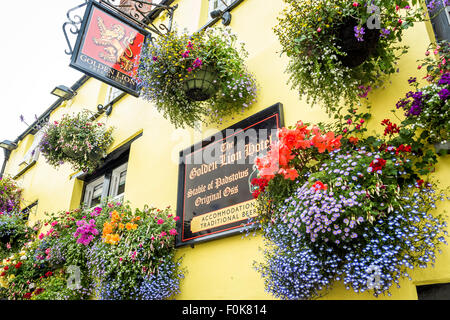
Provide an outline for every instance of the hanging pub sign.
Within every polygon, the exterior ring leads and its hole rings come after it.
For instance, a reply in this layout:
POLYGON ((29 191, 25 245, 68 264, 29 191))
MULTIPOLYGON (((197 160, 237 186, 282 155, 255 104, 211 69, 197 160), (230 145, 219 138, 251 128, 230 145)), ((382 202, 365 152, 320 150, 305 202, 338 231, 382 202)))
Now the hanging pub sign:
POLYGON ((86 74, 134 96, 139 96, 139 91, 136 79, 137 71, 139 67, 141 51, 144 42, 148 32, 142 28, 134 24, 112 10, 94 1, 90 1, 87 6, 81 27, 72 55, 70 66, 86 74))
POLYGON ((256 158, 266 154, 271 143, 277 139, 277 130, 283 126, 282 104, 278 103, 180 152, 177 209, 177 231, 176 246, 191 245, 195 243, 235 234, 252 227, 254 223, 252 219, 257 216, 256 201, 252 194, 254 190, 251 183, 252 179, 257 177, 258 173, 255 163, 256 158))

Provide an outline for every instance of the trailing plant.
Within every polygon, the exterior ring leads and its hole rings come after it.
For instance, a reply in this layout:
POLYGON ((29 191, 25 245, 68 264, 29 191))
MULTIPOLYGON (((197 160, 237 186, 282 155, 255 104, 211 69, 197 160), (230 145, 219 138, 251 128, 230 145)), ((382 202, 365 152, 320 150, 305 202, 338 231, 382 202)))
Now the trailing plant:
POLYGON ((5 176, 0 178, 0 213, 5 214, 9 213, 13 211, 18 211, 20 208, 20 203, 22 199, 22 190, 12 178, 5 176))
POLYGON ((140 67, 138 74, 142 98, 154 102, 158 110, 177 127, 189 126, 193 127, 196 121, 201 120, 205 122, 221 123, 222 119, 234 114, 245 111, 256 99, 256 84, 254 78, 247 70, 244 64, 244 60, 248 54, 244 48, 243 44, 238 44, 236 35, 232 33, 230 28, 210 28, 205 31, 198 32, 191 35, 174 31, 146 43, 143 48, 140 67))
POLYGON ((58 167, 66 162, 71 164, 73 169, 91 172, 100 165, 102 160, 107 154, 107 150, 113 141, 112 133, 113 128, 107 128, 104 123, 97 122, 93 122, 92 117, 89 111, 83 111, 73 116, 65 114, 60 121, 55 121, 47 125, 40 143, 40 150, 45 157, 48 163, 55 167, 58 167))
POLYGON ((20 214, 11 213, 9 214, 0 214, 0 259, 4 258, 21 246, 28 236, 28 232, 30 232, 31 228, 27 227, 26 222, 20 214))
POLYGON ((172 215, 170 208, 163 210, 146 207, 142 211, 138 209, 133 213, 129 207, 120 207, 113 210, 108 220, 103 223, 103 231, 100 239, 94 242, 89 251, 88 260, 89 272, 96 282, 95 293, 99 299, 113 300, 132 299, 167 299, 179 292, 180 280, 184 277, 180 266, 180 261, 175 259, 174 252, 174 237, 177 233, 175 229, 176 218, 172 215))
POLYGON ((341 107, 340 102, 351 106, 359 104, 372 89, 382 86, 387 76, 398 71, 396 64, 400 56, 407 52, 407 47, 400 44, 405 29, 411 27, 414 22, 423 20, 422 10, 417 1, 413 1, 411 7, 408 1, 398 0, 378 0, 369 2, 359 1, 332 1, 328 0, 306 1, 284 0, 287 5, 278 19, 279 23, 274 30, 280 41, 283 53, 289 57, 287 71, 290 75, 289 82, 292 88, 299 91, 300 96, 305 96, 308 102, 323 104, 329 114, 340 113, 341 107))
POLYGON ((104 299, 166 299, 178 292, 183 273, 180 265, 181 261, 175 258, 174 243, 176 217, 172 216, 170 208, 163 210, 145 207, 144 210, 132 210, 128 204, 106 202, 102 205, 91 209, 84 208, 48 214, 41 231, 19 250, 0 263, 0 295, 8 299, 31 299, 35 300, 62 299, 87 299, 91 298, 104 299))
POLYGON ((405 129, 413 132, 417 139, 426 144, 436 144, 438 154, 441 146, 448 145, 442 150, 442 154, 446 154, 450 149, 450 107, 450 46, 448 42, 443 42, 433 48, 430 47, 425 53, 426 57, 419 66, 427 71, 426 79, 428 84, 424 86, 420 85, 416 78, 411 78, 407 81, 415 89, 407 93, 405 98, 400 99, 396 104, 396 108, 404 111, 404 119, 401 123, 401 127, 405 129), (434 53, 433 57, 430 51, 434 53))
POLYGON ((281 299, 310 299, 323 296, 335 281, 343 281, 347 289, 351 288, 356 292, 372 291, 374 295, 389 294, 391 287, 404 277, 410 277, 407 270, 417 267, 424 268, 434 261, 440 245, 446 243, 447 227, 444 216, 433 212, 439 200, 445 200, 445 193, 436 194, 436 187, 432 182, 423 180, 417 172, 417 164, 423 161, 421 154, 416 153, 417 149, 405 144, 397 144, 398 127, 386 120, 385 136, 356 137, 351 135, 363 130, 364 120, 360 114, 349 112, 347 126, 341 128, 340 134, 323 131, 314 126, 311 130, 300 122, 294 127, 281 129, 278 134, 278 141, 273 143, 268 153, 256 161, 260 178, 253 180, 259 191, 254 194, 258 198, 259 221, 267 244, 262 262, 255 263, 255 267, 263 277, 267 291, 281 299), (356 122, 359 128, 352 128, 356 122))

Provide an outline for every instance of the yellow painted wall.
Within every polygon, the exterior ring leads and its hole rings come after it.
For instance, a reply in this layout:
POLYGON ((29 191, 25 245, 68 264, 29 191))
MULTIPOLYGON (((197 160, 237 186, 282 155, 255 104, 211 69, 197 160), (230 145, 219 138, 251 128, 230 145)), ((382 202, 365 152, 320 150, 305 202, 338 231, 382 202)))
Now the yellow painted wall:
MULTIPOLYGON (((178 172, 177 157, 179 151, 220 130, 250 115, 279 102, 284 105, 285 125, 292 125, 299 120, 316 122, 329 119, 320 106, 309 107, 286 83, 289 76, 284 72, 288 61, 285 56, 280 56, 281 47, 271 29, 277 24, 276 18, 282 7, 282 0, 246 0, 232 12, 231 28, 246 45, 249 55, 247 62, 249 70, 255 74, 260 89, 257 103, 243 115, 227 121, 220 126, 204 128, 200 131, 175 129, 151 104, 142 99, 126 96, 117 103, 109 117, 103 116, 98 120, 115 127, 114 135, 115 141, 111 151, 141 131, 142 136, 131 144, 125 193, 125 199, 131 201, 133 207, 141 207, 146 204, 162 207, 171 206, 176 209, 178 172)), ((254 261, 263 258, 260 249, 264 244, 260 235, 243 238, 239 235, 179 249, 177 254, 184 257, 184 265, 188 271, 177 299, 273 299, 264 290, 263 282, 252 266, 254 261)), ((70 178, 75 173, 67 164, 58 169, 50 167, 41 155, 36 165, 17 179, 24 190, 25 204, 39 199, 38 213, 31 220, 42 218, 43 213, 73 208, 80 204, 83 184, 80 180, 70 178)), ((381 130, 379 121, 391 116, 390 110, 409 89, 406 80, 412 76, 423 77, 416 67, 430 41, 429 27, 423 22, 407 32, 403 42, 410 46, 410 50, 399 63, 400 72, 392 76, 384 89, 380 88, 370 94, 373 117, 369 129, 381 130)), ((392 299, 417 299, 415 284, 450 282, 450 248, 446 248, 438 259, 436 267, 414 272, 413 282, 402 280, 400 289, 392 288, 392 299)), ((76 97, 53 112, 50 121, 58 120, 64 113, 74 113, 84 109, 95 111, 98 103, 104 103, 107 86, 94 79, 90 80, 79 89, 76 97)), ((206 24, 208 19, 208 0, 179 0, 174 20, 177 26, 194 31, 206 24)), ((27 136, 12 154, 5 172, 14 176, 19 170, 18 166, 33 138, 27 136)), ((347 290, 338 282, 325 299, 374 299, 370 294, 357 294, 347 290)), ((440 161, 436 174, 445 186, 449 186, 450 166, 450 155, 440 161)))

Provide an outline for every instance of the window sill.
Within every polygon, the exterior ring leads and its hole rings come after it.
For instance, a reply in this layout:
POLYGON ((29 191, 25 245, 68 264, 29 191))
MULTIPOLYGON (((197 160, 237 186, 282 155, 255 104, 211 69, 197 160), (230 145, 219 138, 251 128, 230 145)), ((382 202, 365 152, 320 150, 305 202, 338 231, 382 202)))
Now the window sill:
POLYGON ((14 180, 21 176, 27 171, 31 168, 36 164, 36 160, 34 160, 29 164, 13 177, 14 180))

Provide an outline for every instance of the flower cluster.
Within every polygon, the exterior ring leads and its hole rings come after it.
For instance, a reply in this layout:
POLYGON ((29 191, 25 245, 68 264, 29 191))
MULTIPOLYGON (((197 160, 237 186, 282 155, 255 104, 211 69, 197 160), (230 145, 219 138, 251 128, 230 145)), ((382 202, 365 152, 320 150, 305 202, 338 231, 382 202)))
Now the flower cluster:
MULTIPOLYGON (((437 248, 442 244, 446 244, 444 236, 448 235, 446 230, 447 226, 442 216, 434 216, 429 213, 430 206, 435 206, 437 200, 431 188, 418 190, 411 186, 401 194, 400 206, 389 214, 369 223, 360 217, 347 223, 335 212, 329 215, 325 212, 338 208, 329 195, 322 195, 324 202, 317 201, 325 207, 313 207, 321 213, 321 217, 316 214, 308 215, 308 210, 303 211, 304 224, 299 222, 301 218, 280 218, 263 229, 268 242, 263 261, 254 265, 264 279, 267 290, 276 297, 284 299, 309 299, 323 296, 335 281, 342 281, 347 289, 353 289, 356 293, 372 290, 374 295, 390 294, 390 290, 395 283, 399 287, 399 280, 405 277, 411 279, 406 269, 425 268, 435 261, 437 248), (341 219, 341 227, 334 222, 341 219), (307 230, 305 225, 310 226, 316 224, 307 230)), ((296 199, 302 201, 313 200, 314 192, 303 186, 298 189, 302 196, 311 192, 312 197, 296 199)), ((301 213, 300 208, 288 214, 301 213)), ((356 200, 354 206, 359 207, 356 200)), ((346 206, 341 202, 342 208, 346 206)), ((347 209, 352 207, 347 204, 347 209)))
POLYGON ((157 108, 177 127, 194 126, 195 121, 202 120, 206 122, 221 123, 223 119, 233 114, 244 111, 255 101, 257 88, 254 78, 245 68, 244 59, 247 55, 242 43, 238 46, 236 35, 232 34, 231 29, 227 28, 212 28, 190 35, 174 31, 145 44, 142 51, 141 63, 138 73, 138 79, 142 97, 155 103, 157 108))
POLYGON ((179 281, 182 277, 182 273, 179 268, 179 262, 174 262, 174 237, 177 233, 175 226, 176 218, 170 212, 170 208, 163 210, 147 207, 142 211, 138 210, 132 215, 130 210, 126 208, 115 208, 110 214, 110 218, 104 222, 103 237, 94 243, 88 250, 87 259, 88 273, 99 280, 94 284, 94 294, 101 299, 134 299, 167 298, 179 290, 179 281), (118 239, 107 238, 111 233, 115 231, 118 239), (163 285, 168 283, 177 284, 169 289, 163 285), (157 288, 161 288, 158 294, 157 288))
POLYGON ((95 236, 99 234, 98 230, 96 228, 96 224, 94 219, 90 219, 88 223, 86 220, 81 220, 77 221, 76 225, 78 226, 75 233, 74 232, 74 237, 77 238, 77 242, 86 246, 93 240, 95 236))
MULTIPOLYGON (((418 5, 411 7, 406 3, 393 0, 381 0, 369 3, 359 1, 329 0, 307 1, 283 0, 286 4, 282 14, 278 19, 279 23, 274 29, 286 54, 290 60, 287 69, 292 87, 299 90, 299 94, 313 103, 321 102, 329 113, 340 109, 335 102, 343 100, 349 105, 360 104, 370 90, 383 85, 388 75, 397 72, 396 64, 399 56, 394 53, 405 29, 411 27, 414 22, 423 20, 423 9, 418 5)), ((403 53, 408 51, 402 47, 403 53)))
MULTIPOLYGON (((416 90, 406 93, 406 97, 399 100, 396 105, 397 109, 405 110, 405 120, 402 121, 402 127, 409 128, 411 131, 416 132, 419 139, 424 141, 429 144, 433 144, 437 145, 436 151, 438 154, 442 150, 444 154, 449 151, 450 129, 450 69, 449 65, 450 53, 450 46, 447 42, 443 42, 434 49, 435 56, 432 60, 427 57, 420 66, 426 67, 427 71, 426 80, 430 83, 422 88, 417 81, 409 82, 416 90)), ((430 51, 426 51, 426 56, 430 56, 430 51)))
POLYGON ((112 133, 113 128, 106 128, 104 124, 100 123, 93 123, 91 119, 92 115, 86 110, 73 116, 64 115, 60 121, 55 121, 47 125, 40 144, 40 150, 51 165, 57 167, 66 162, 70 163, 75 170, 92 171, 98 166, 106 155, 107 150, 113 142, 112 133))
POLYGON ((392 123, 389 119, 385 119, 380 123, 384 126, 386 126, 386 127, 384 131, 384 136, 391 136, 400 132, 400 127, 397 126, 399 125, 392 123))
POLYGON ((323 133, 316 125, 311 130, 299 120, 294 129, 284 128, 280 129, 278 133, 279 140, 271 144, 267 155, 256 159, 255 163, 259 171, 259 175, 263 178, 269 181, 275 177, 275 175, 280 174, 286 179, 295 180, 299 175, 299 170, 306 166, 313 152, 323 153, 327 151, 329 152, 340 147, 340 140, 343 136, 335 136, 334 132, 323 133), (312 152, 306 152, 304 151, 312 149, 312 152))
POLYGON ((21 199, 22 189, 18 187, 17 183, 12 179, 8 177, 4 176, 5 177, 0 177, 0 215, 7 214, 13 211, 18 211, 21 199))
POLYGON ((137 209, 133 211, 129 205, 118 203, 108 203, 103 207, 97 207, 93 209, 79 209, 51 214, 44 224, 48 231, 42 231, 37 238, 30 237, 29 242, 25 243, 20 252, 15 252, 0 263, 0 296, 9 299, 24 299, 43 300, 62 299, 66 300, 95 298, 102 299, 166 299, 178 292, 183 273, 180 260, 175 260, 174 245, 174 237, 177 233, 174 225, 178 219, 172 215, 170 208, 163 210, 146 207, 142 211, 137 209), (78 268, 78 278, 74 276, 73 267, 78 268), (73 287, 67 285, 75 280, 73 287), (113 235, 117 235, 118 239, 114 239, 113 235))
MULTIPOLYGON (((375 296, 390 294, 390 289, 404 277, 409 277, 407 270, 416 267, 424 268, 435 261, 437 249, 447 236, 445 217, 433 213, 439 199, 444 200, 444 194, 436 195, 433 184, 420 178, 416 171, 418 152, 417 145, 404 142, 399 136, 410 134, 386 119, 381 123, 388 128, 385 135, 378 138, 373 136, 359 139, 352 136, 339 136, 339 143, 325 153, 323 149, 314 149, 314 145, 301 123, 294 129, 280 131, 278 143, 274 145, 279 154, 280 145, 293 152, 283 151, 279 163, 288 164, 297 169, 298 175, 293 181, 279 173, 266 176, 270 167, 260 166, 259 178, 254 180, 255 186, 265 179, 269 182, 256 192, 258 204, 258 221, 262 228, 267 245, 264 251, 264 260, 255 264, 265 283, 266 289, 276 297, 284 299, 309 299, 323 296, 335 281, 342 281, 347 289, 352 289, 357 293, 371 290, 375 296)), ((347 127, 361 117, 354 112, 347 119, 347 127)), ((262 161, 272 154, 270 149, 262 161)))

